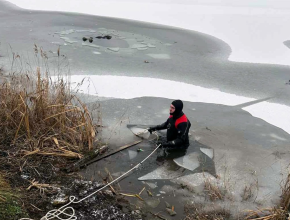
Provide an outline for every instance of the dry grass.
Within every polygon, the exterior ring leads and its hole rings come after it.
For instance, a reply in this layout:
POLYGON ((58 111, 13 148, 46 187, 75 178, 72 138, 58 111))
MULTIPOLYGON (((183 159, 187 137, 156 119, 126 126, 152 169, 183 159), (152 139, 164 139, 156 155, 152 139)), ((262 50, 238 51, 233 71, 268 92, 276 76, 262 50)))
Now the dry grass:
POLYGON ((245 219, 247 220, 251 219, 260 220, 281 220, 290 219, 288 218, 287 218, 289 210, 290 200, 290 175, 289 173, 284 183, 281 188, 282 189, 281 200, 280 205, 277 207, 264 209, 258 210, 249 210, 247 215, 245 219))
POLYGON ((186 218, 183 220, 225 220, 230 218, 230 214, 229 211, 225 210, 224 208, 218 207, 213 208, 208 206, 207 207, 208 210, 206 210, 204 204, 193 204, 189 205, 186 205, 185 208, 186 218))
MULTIPOLYGON (((39 67, 34 74, 21 74, 12 72, 6 77, 1 80, 0 91, 0 148, 7 150, 16 149, 13 153, 15 155, 29 156, 34 155, 43 155, 72 158, 82 158, 82 152, 92 150, 96 134, 96 130, 87 107, 74 95, 71 92, 70 85, 61 78, 53 81, 49 78, 47 70, 42 71, 39 67)), ((13 59, 20 59, 20 57, 13 54, 13 59)), ((41 51, 42 56, 47 56, 41 51)))
POLYGON ((282 209, 283 208, 268 208, 270 209, 265 209, 257 210, 253 211, 253 210, 248 211, 248 213, 246 217, 245 216, 245 220, 255 219, 256 220, 284 220, 288 219, 286 217, 288 212, 287 211, 282 209))
POLYGON ((212 183, 211 182, 209 179, 206 179, 204 183, 204 190, 207 194, 209 197, 211 201, 220 200, 224 200, 224 194, 220 188, 220 187, 212 183))

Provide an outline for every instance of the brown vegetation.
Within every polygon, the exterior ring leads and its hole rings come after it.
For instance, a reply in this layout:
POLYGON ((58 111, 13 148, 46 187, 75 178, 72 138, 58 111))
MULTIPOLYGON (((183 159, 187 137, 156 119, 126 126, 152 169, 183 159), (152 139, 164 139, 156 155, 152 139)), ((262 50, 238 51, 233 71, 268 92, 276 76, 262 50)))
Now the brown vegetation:
MULTIPOLYGON (((5 79, 0 86, 0 137, 1 149, 10 150, 14 148, 14 154, 23 156, 40 155, 74 158, 78 158, 82 157, 81 152, 92 150, 96 133, 90 114, 87 108, 76 96, 71 93, 69 83, 60 78, 54 81, 50 79, 46 70, 42 73, 39 67, 34 75, 10 73, 5 79)), ((14 59, 18 59, 17 55, 14 59)))
POLYGON ((220 188, 220 187, 212 183, 211 182, 208 178, 206 181, 205 179, 204 186, 204 190, 207 194, 211 201, 219 200, 223 200, 224 198, 224 194, 220 188))
POLYGON ((289 173, 283 185, 282 184, 281 191, 282 191, 281 195, 281 199, 280 203, 278 207, 264 209, 256 210, 249 210, 247 215, 245 219, 247 220, 251 219, 252 220, 283 220, 287 219, 290 202, 290 175, 289 173))
POLYGON ((224 208, 218 207, 206 206, 203 204, 191 204, 185 206, 185 212, 187 216, 186 217, 184 220, 225 220, 230 218, 230 214, 229 211, 225 210, 224 208))
MULTIPOLYGON (((38 67, 34 70, 30 67, 30 71, 25 71, 20 67, 21 71, 14 70, 19 67, 19 63, 23 63, 20 56, 13 53, 11 70, 7 74, 0 69, 1 76, 0 81, 0 174, 11 189, 13 193, 7 193, 0 181, 0 201, 3 205, 3 209, 0 204, 0 215, 6 214, 6 210, 10 207, 10 211, 18 214, 12 217, 7 215, 7 219, 17 219, 21 216, 25 216, 26 209, 29 215, 40 210, 33 203, 40 207, 46 207, 49 203, 47 195, 52 194, 51 184, 62 181, 69 181, 65 174, 61 173, 61 169, 69 164, 82 157, 85 153, 95 149, 98 145, 96 138, 97 131, 87 107, 71 90, 69 82, 62 79, 66 76, 50 78, 47 63, 48 58, 41 48, 35 46, 34 50, 37 61, 44 60, 43 68, 38 67), (15 191, 19 192, 19 198, 25 197, 25 200, 20 200, 24 203, 17 206, 11 206, 7 201, 11 201, 11 205, 15 203, 15 191)), ((55 58, 59 61, 61 56, 59 49, 55 58)), ((61 64, 58 64, 58 74, 60 69, 61 64)))

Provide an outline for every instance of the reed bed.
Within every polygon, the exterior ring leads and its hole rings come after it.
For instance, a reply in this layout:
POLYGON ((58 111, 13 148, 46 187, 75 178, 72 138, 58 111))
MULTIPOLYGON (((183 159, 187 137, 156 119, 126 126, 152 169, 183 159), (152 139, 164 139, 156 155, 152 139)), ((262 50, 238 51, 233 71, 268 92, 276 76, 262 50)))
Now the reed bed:
POLYGON ((259 210, 248 210, 247 213, 248 213, 245 219, 247 220, 251 219, 252 220, 286 220, 290 219, 289 215, 290 201, 290 175, 289 173, 287 177, 284 181, 284 184, 282 184, 281 189, 281 199, 280 203, 278 207, 261 209, 259 210))
MULTIPOLYGON (((72 92, 68 81, 66 81, 61 77, 54 77, 53 80, 48 76, 48 70, 37 67, 36 71, 32 74, 11 72, 4 77, 1 77, 0 90, 0 149, 7 151, 12 152, 14 156, 20 155, 24 157, 28 157, 32 155, 39 155, 72 158, 81 158, 83 152, 89 151, 93 149, 96 135, 96 128, 86 105, 72 92)), ((15 55, 14 59, 20 58, 15 55)))

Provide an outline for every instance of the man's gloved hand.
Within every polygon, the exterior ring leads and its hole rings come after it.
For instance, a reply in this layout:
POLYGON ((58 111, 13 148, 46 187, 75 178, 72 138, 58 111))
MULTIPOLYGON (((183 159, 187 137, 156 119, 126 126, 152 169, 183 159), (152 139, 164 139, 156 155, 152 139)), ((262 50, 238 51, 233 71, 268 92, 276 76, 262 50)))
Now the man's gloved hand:
POLYGON ((151 127, 147 129, 150 134, 153 134, 151 133, 155 130, 151 127))
POLYGON ((161 142, 157 142, 157 145, 161 144, 160 148, 161 147, 165 147, 164 148, 168 147, 173 146, 173 144, 170 140, 170 142, 166 141, 159 141, 161 142))

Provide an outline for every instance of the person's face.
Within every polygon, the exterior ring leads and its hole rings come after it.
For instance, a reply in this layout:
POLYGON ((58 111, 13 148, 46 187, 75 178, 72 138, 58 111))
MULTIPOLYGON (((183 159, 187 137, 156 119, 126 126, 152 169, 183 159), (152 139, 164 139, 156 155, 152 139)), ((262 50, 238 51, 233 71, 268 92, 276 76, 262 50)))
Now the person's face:
POLYGON ((175 110, 175 108, 171 103, 170 108, 170 114, 173 114, 175 110))

